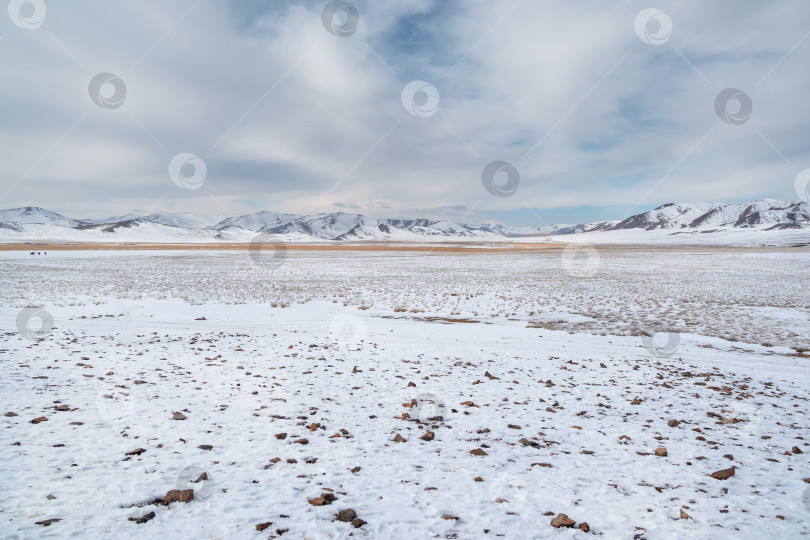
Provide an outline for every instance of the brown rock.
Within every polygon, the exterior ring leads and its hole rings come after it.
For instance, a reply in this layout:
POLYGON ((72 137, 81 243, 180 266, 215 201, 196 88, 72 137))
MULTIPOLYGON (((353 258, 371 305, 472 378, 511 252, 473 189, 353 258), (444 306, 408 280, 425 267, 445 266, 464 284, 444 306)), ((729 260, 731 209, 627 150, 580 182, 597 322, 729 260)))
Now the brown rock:
POLYGON ((565 527, 570 528, 575 525, 575 521, 569 518, 566 514, 560 513, 552 520, 551 525, 556 528, 565 527))
POLYGON ((351 521, 351 525, 355 527, 355 528, 359 528, 366 524, 367 524, 367 522, 359 518, 357 518, 351 521))
POLYGON ((642 402, 643 401, 639 398, 637 397, 633 399, 631 403, 633 405, 640 405, 642 402))
POLYGON ((476 482, 482 482, 484 481, 482 477, 478 476, 479 477, 475 477, 474 480, 476 482))
POLYGON ((582 522, 579 526, 580 529, 584 532, 590 532, 590 528, 587 522, 582 522))
POLYGON ((55 408, 56 411, 62 412, 66 412, 70 410, 70 409, 69 405, 63 404, 56 407, 55 408))
POLYGON ((471 449, 470 454, 478 456, 486 456, 488 455, 483 449, 479 448, 473 450, 472 451, 471 449))
POLYGON ((666 457, 668 454, 666 448, 662 447, 660 447, 655 450, 655 455, 659 457, 666 457))
POLYGON ((275 435, 276 440, 277 439, 282 440, 286 439, 287 435, 287 433, 279 433, 275 435))
POLYGON ((680 518, 683 519, 691 519, 691 515, 690 517, 682 508, 680 511, 680 518))
POLYGON ((522 438, 518 441, 525 446, 530 446, 535 448, 539 448, 539 443, 530 440, 526 438, 522 438))
POLYGON ((521 429, 521 425, 509 424, 508 425, 507 427, 511 429, 521 429))
POLYGON ((174 412, 173 415, 172 419, 175 420, 186 420, 187 418, 185 415, 180 412, 174 412))
POLYGON ((393 440, 393 442, 403 443, 407 440, 403 437, 398 433, 397 433, 393 440))
POLYGON ((128 518, 128 520, 136 523, 137 524, 141 524, 145 523, 149 521, 155 517, 155 511, 154 513, 153 511, 136 518, 128 518))
POLYGON ((408 383, 407 387, 414 387, 417 385, 412 381, 408 383))
POLYGON ((257 524, 256 526, 256 530, 260 532, 265 530, 270 527, 273 523, 271 522, 264 522, 266 523, 257 524))
POLYGON ((127 456, 140 455, 146 452, 147 451, 143 448, 137 448, 137 449, 127 452, 126 453, 127 456))
POLYGON ((357 466, 351 469, 352 474, 353 473, 356 473, 360 471, 361 469, 361 467, 359 466, 357 466))
POLYGON ((213 446, 211 445, 204 444, 198 446, 198 449, 209 451, 213 449, 213 446))
POLYGON ((710 475, 713 478, 720 480, 726 480, 735 475, 735 468, 734 467, 726 469, 720 470, 715 472, 710 475))
POLYGON ((317 497, 319 498, 314 498, 309 500, 308 503, 314 506, 323 506, 327 504, 326 500, 322 497, 317 497))
POLYGON ((357 518, 356 512, 352 509, 346 509, 339 511, 335 518, 338 522, 339 521, 350 523, 357 518))
POLYGON ((447 520, 458 520, 460 519, 456 516, 448 514, 444 514, 442 517, 442 519, 447 520))
POLYGON ((678 426, 681 423, 677 420, 673 419, 668 421, 668 426, 673 428, 678 426))
POLYGON ((794 446, 791 450, 794 454, 802 454, 803 452, 798 446, 794 446))
POLYGON ((295 441, 295 444, 298 444, 307 445, 309 441, 305 438, 302 438, 295 441))
POLYGON ((29 422, 30 423, 34 424, 38 424, 45 421, 48 421, 48 418, 44 416, 42 416, 34 419, 29 422))
POLYGON ((206 472, 202 472, 197 478, 197 479, 192 481, 192 483, 198 483, 209 480, 209 478, 206 472))
POLYGON ((10 411, 4 414, 5 417, 13 417, 18 416, 18 414, 14 412, 10 411))
POLYGON ((187 489, 185 490, 172 490, 168 491, 165 497, 163 498, 162 503, 166 505, 176 502, 182 502, 184 503, 192 501, 194 497, 194 489, 187 489))
POLYGON ((425 434, 420 437, 420 439, 427 441, 432 441, 434 438, 434 433, 431 431, 427 431, 425 434))
POLYGON ((47 527, 54 523, 62 521, 61 520, 61 518, 50 518, 52 519, 42 520, 44 521, 35 522, 36 525, 40 525, 46 527, 47 527))

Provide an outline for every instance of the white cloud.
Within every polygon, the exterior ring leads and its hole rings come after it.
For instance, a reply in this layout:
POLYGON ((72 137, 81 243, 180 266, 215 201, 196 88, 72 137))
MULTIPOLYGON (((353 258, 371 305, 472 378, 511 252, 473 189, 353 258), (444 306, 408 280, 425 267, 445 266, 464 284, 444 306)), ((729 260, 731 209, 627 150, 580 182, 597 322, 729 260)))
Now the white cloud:
POLYGON ((475 1, 453 4, 417 0, 409 2, 356 2, 362 21, 355 35, 340 39, 322 28, 319 2, 291 2, 256 14, 244 13, 244 3, 201 3, 182 17, 192 4, 117 4, 77 1, 68 8, 50 1, 46 23, 35 31, 7 24, 0 48, 2 123, 2 193, 39 161, 29 175, 0 202, 1 207, 36 204, 75 214, 99 209, 118 214, 160 199, 166 208, 200 211, 211 206, 212 194, 233 213, 265 208, 288 212, 329 211, 337 203, 394 214, 414 209, 473 206, 477 217, 512 209, 647 204, 696 199, 733 200, 760 197, 791 198, 793 177, 810 163, 810 152, 802 142, 808 126, 810 39, 804 40, 810 7, 792 2, 657 3, 674 21, 671 39, 658 47, 641 42, 632 26, 640 6, 595 2, 553 2, 475 1), (196 193, 174 190, 165 169, 177 152, 193 152, 209 162, 209 179, 196 193), (512 162, 522 173, 517 197, 496 200, 481 187, 480 170, 495 158, 512 162), (415 77, 432 83, 442 95, 437 114, 415 119, 400 105, 400 90, 415 77), (101 110, 87 96, 87 82, 101 70, 115 73, 127 83, 127 98, 120 110, 101 110), (741 126, 724 125, 714 113, 714 97, 726 87, 738 87, 753 97, 752 120, 741 126), (87 118, 44 158, 46 151, 85 113, 87 118), (70 183, 72 197, 42 187, 70 183))

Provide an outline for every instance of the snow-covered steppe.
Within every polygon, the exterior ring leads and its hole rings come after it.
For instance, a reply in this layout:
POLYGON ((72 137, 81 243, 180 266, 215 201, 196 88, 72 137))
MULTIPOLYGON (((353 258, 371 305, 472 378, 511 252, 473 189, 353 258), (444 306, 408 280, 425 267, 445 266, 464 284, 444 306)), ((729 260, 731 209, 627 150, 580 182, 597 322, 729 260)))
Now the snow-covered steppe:
POLYGON ((508 538, 794 538, 810 534, 810 286, 810 252, 805 248, 657 247, 600 247, 505 253, 268 251, 116 251, 0 252, 3 279, 0 352, 0 537, 5 538, 508 538), (193 500, 163 504, 167 491, 193 489, 193 500), (551 526, 559 513, 576 522, 572 528, 551 526), (341 510, 355 512, 354 523, 335 520, 341 510))

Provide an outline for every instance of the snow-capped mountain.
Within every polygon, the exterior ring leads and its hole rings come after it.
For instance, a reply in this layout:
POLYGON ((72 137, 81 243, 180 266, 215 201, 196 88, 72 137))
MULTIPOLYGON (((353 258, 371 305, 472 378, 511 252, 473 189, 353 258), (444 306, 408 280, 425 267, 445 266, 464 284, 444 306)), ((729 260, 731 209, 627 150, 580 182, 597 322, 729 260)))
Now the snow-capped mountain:
POLYGON ((74 227, 81 222, 78 220, 70 219, 53 212, 37 207, 26 207, 6 210, 0 210, 0 223, 29 224, 43 224, 68 227, 74 227))
POLYGON ((767 199, 743 204, 708 203, 703 202, 666 204, 646 213, 635 215, 620 222, 608 230, 639 229, 651 230, 660 229, 710 229, 714 228, 775 226, 779 228, 802 228, 810 225, 810 206, 803 202, 784 202, 767 199))
POLYGON ((250 242, 260 233, 276 236, 285 241, 438 241, 446 240, 531 241, 554 238, 598 238, 604 241, 625 241, 631 231, 636 241, 645 241, 644 232, 657 231, 659 239, 689 236, 707 238, 707 234, 737 231, 762 232, 810 228, 810 206, 803 202, 784 202, 767 199, 741 204, 711 203, 703 202, 666 204, 650 211, 632 216, 620 222, 607 221, 576 225, 520 226, 501 224, 470 224, 428 219, 378 219, 343 212, 303 215, 276 213, 265 211, 233 217, 200 215, 189 213, 157 213, 141 216, 131 214, 103 219, 74 219, 37 207, 27 207, 0 211, 0 241, 11 242, 31 241, 140 242, 250 242))
POLYGON ((231 228, 239 228, 257 232, 263 229, 277 227, 296 219, 302 217, 294 214, 282 214, 265 211, 233 217, 229 217, 218 222, 208 226, 208 228, 218 230, 225 230, 231 228))

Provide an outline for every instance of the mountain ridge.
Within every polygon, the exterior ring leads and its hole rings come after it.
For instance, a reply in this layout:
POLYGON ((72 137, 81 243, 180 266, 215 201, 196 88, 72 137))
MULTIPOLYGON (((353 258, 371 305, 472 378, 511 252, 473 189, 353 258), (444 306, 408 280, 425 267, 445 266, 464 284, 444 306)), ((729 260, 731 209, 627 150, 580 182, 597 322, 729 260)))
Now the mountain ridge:
POLYGON ((276 236, 292 241, 372 241, 376 240, 405 241, 446 239, 471 240, 500 240, 628 231, 657 231, 673 235, 697 232, 702 234, 740 229, 768 231, 810 228, 810 204, 799 201, 787 202, 763 199, 744 203, 698 202, 664 204, 652 210, 634 215, 620 221, 603 221, 585 224, 521 226, 498 223, 464 223, 423 218, 372 218, 359 214, 340 212, 305 215, 262 211, 234 216, 206 216, 190 213, 159 212, 141 216, 133 214, 102 219, 82 219, 70 218, 40 207, 30 206, 0 211, 0 240, 57 238, 81 241, 144 241, 138 238, 152 238, 156 241, 219 241, 246 242, 261 234, 276 236))

